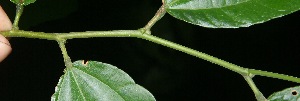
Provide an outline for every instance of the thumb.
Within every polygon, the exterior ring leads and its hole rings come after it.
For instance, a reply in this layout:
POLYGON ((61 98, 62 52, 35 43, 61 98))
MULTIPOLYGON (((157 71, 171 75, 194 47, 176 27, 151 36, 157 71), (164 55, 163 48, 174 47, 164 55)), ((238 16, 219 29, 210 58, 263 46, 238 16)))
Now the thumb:
MULTIPOLYGON (((0 34, 0 62, 4 60, 8 55, 11 51, 12 49, 9 42, 5 37, 0 34)), ((12 24, 8 17, 0 5, 0 31, 4 31, 11 30, 12 26, 12 24)))
POLYGON ((8 56, 12 49, 8 41, 4 36, 0 35, 0 63, 2 61, 8 56))

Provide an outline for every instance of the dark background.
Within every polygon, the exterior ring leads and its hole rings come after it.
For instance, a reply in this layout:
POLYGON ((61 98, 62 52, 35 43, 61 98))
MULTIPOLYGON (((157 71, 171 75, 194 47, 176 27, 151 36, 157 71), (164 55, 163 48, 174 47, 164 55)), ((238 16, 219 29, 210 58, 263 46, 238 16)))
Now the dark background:
MULTIPOLYGON (((242 77, 238 74, 208 62, 169 48, 137 38, 93 38, 91 39, 77 39, 69 40, 67 44, 67 49, 69 54, 73 61, 78 60, 92 60, 104 62, 114 65, 128 73, 136 82, 146 88, 155 96, 158 101, 185 101, 192 100, 215 101, 222 99, 228 101, 255 101, 255 97, 250 88, 242 77)), ((284 17, 246 28, 232 29, 215 29, 205 28, 187 23, 176 19, 167 14, 152 28, 152 34, 159 37, 178 43, 244 67, 275 72, 300 77, 300 52, 300 38, 299 34, 300 12, 297 12, 284 17)), ((20 22, 20 28, 24 30, 48 32, 67 32, 90 31, 115 30, 128 30, 141 28, 152 18, 156 11, 161 5, 161 0, 55 0, 37 0, 36 3, 26 6, 20 22)), ((1 101, 49 101, 60 76, 63 75, 64 63, 59 47, 55 41, 21 38, 12 38, 10 41, 13 48, 12 54, 4 61, 0 65, 0 97, 1 101)), ((257 76, 253 79, 263 94, 267 97, 273 92, 297 85, 296 83, 270 78, 257 76)), ((14 5, 7 0, 1 0, 0 4, 6 11, 13 21, 15 10, 14 5)))

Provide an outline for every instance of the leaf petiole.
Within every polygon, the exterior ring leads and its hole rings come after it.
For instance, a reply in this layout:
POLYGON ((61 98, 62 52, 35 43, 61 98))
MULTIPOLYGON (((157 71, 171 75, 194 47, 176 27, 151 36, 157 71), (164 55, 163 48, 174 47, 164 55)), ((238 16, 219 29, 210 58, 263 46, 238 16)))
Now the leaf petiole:
POLYGON ((12 30, 19 30, 19 27, 18 26, 20 18, 23 12, 24 7, 22 6, 24 5, 18 4, 16 7, 16 15, 14 21, 12 30))
POLYGON ((65 45, 66 41, 65 39, 60 39, 62 40, 57 40, 57 41, 62 52, 63 57, 64 59, 65 65, 67 68, 71 68, 72 66, 72 62, 69 56, 68 55, 65 45))
POLYGON ((154 24, 158 21, 166 14, 165 5, 162 5, 157 12, 153 18, 148 22, 146 26, 142 28, 143 32, 143 33, 147 31, 151 31, 150 30, 154 24))

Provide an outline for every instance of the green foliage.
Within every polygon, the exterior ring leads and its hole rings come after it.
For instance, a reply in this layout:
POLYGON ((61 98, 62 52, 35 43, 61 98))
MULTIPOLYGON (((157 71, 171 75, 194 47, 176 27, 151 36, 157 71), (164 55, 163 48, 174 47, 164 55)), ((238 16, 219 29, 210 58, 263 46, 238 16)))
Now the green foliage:
POLYGON ((33 3, 37 0, 9 0, 12 2, 18 5, 27 5, 31 3, 33 3))
POLYGON ((300 99, 299 92, 300 94, 300 86, 298 86, 294 87, 288 88, 278 92, 273 93, 271 96, 269 96, 268 100, 271 101, 299 101, 300 99))
POLYGON ((230 28, 247 27, 258 23, 262 23, 272 19, 286 15, 296 11, 300 9, 300 0, 165 0, 167 12, 176 18, 186 21, 186 22, 194 24, 205 27, 218 28, 230 28))
POLYGON ((58 85, 54 94, 51 99, 53 101, 155 101, 155 99, 151 93, 144 88, 136 84, 132 78, 127 74, 121 70, 114 66, 107 64, 99 62, 93 61, 89 61, 85 63, 82 61, 77 61, 73 63, 73 68, 66 68, 65 74, 60 78, 58 85))
MULTIPOLYGON (((96 61, 89 61, 85 63, 84 61, 77 61, 71 64, 71 60, 68 55, 64 44, 67 39, 78 38, 96 37, 107 36, 111 37, 113 36, 118 37, 122 36, 133 37, 137 37, 151 41, 186 53, 219 65, 243 75, 247 74, 246 79, 248 83, 258 97, 258 100, 264 101, 265 98, 255 85, 251 78, 248 74, 267 76, 296 82, 300 82, 297 78, 279 74, 245 68, 238 66, 214 57, 198 51, 155 37, 150 34, 146 34, 138 30, 130 31, 130 34, 124 30, 120 31, 100 32, 91 32, 50 34, 34 32, 25 32, 19 31, 17 28, 13 31, 0 33, 4 35, 21 36, 32 38, 44 38, 49 40, 64 41, 60 44, 67 68, 65 70, 65 74, 61 77, 53 95, 51 98, 52 101, 155 101, 154 96, 144 88, 136 84, 130 76, 121 70, 114 66, 96 61), (19 32, 23 32, 20 34, 15 34, 19 32)), ((255 24, 260 23, 292 13, 300 9, 300 0, 167 0, 163 0, 164 4, 155 17, 148 23, 144 29, 148 30, 167 12, 176 18, 183 20, 187 22, 205 27, 216 28, 230 28, 247 27, 255 24)), ((293 87, 274 93, 267 100, 274 101, 295 101, 300 99, 299 96, 300 87, 293 87)), ((17 15, 15 25, 18 27, 18 20, 22 13, 23 5, 27 5, 36 1, 37 0, 9 0, 18 5, 17 15)), ((66 8, 63 5, 62 8, 66 8)))

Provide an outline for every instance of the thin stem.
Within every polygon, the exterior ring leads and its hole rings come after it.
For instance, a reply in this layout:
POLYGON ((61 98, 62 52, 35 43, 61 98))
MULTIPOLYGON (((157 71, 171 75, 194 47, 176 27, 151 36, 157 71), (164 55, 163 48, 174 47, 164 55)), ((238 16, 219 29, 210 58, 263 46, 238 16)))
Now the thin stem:
POLYGON ((252 74, 270 77, 300 83, 300 78, 298 78, 281 74, 274 73, 265 71, 261 71, 257 70, 244 68, 217 58, 198 51, 166 40, 153 36, 149 34, 143 34, 143 32, 139 30, 125 30, 105 31, 101 31, 85 32, 81 32, 61 33, 54 33, 34 32, 18 30, 11 30, 13 31, 8 31, 0 32, 0 34, 4 35, 6 37, 17 37, 34 38, 52 40, 56 40, 56 41, 60 40, 64 40, 76 38, 82 38, 103 37, 136 37, 148 40, 149 41, 178 50, 193 56, 203 59, 231 70, 239 73, 243 75, 246 75, 250 73, 252 74))
POLYGON ((166 12, 165 7, 165 5, 162 5, 159 9, 155 15, 147 24, 143 29, 144 29, 144 32, 150 30, 154 24, 158 21, 164 16, 166 12))
POLYGON ((138 30, 115 30, 113 31, 94 31, 82 32, 78 32, 64 33, 58 34, 57 33, 58 37, 65 39, 83 38, 100 37, 135 37, 142 33, 138 30))
POLYGON ((55 33, 51 33, 37 32, 26 31, 20 30, 10 30, 12 31, 8 31, 0 32, 0 34, 4 35, 2 36, 11 37, 18 37, 33 38, 42 39, 53 40, 57 40, 57 35, 55 33))
POLYGON ((257 100, 258 101, 267 101, 267 100, 259 90, 256 86, 251 77, 249 76, 243 76, 245 80, 246 80, 248 84, 251 88, 254 93, 257 100))
POLYGON ((24 5, 17 5, 16 8, 16 15, 14 21, 12 30, 13 29, 14 30, 18 30, 19 29, 18 24, 21 16, 23 12, 24 7, 22 6, 24 5))
POLYGON ((264 76, 274 78, 285 80, 293 82, 300 83, 300 78, 295 77, 282 74, 275 73, 264 71, 259 70, 249 69, 249 73, 256 75, 264 76))
POLYGON ((171 42, 154 36, 147 34, 143 34, 139 36, 140 38, 145 39, 152 42, 163 45, 164 46, 180 51, 199 58, 203 59, 210 62, 221 66, 236 72, 243 75, 249 74, 248 73, 247 69, 225 61, 209 55, 187 47, 171 42))
POLYGON ((138 30, 123 30, 105 31, 95 31, 79 32, 61 33, 50 33, 38 32, 34 32, 18 30, 11 30, 13 31, 8 31, 0 32, 3 36, 10 37, 22 37, 31 38, 44 39, 51 40, 66 39, 83 38, 101 37, 135 37, 142 33, 138 30))
POLYGON ((66 40, 62 39, 57 41, 62 52, 65 64, 65 65, 67 68, 71 68, 72 66, 72 62, 70 58, 67 53, 66 47, 65 46, 66 40))

